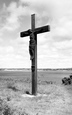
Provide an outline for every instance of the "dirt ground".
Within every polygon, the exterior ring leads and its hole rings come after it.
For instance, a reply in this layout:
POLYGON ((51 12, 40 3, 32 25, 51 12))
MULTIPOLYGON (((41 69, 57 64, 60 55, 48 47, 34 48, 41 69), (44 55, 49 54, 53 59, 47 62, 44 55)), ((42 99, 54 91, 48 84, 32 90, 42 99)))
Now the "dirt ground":
POLYGON ((0 79, 0 115, 72 115, 72 85, 65 86, 61 84, 57 84, 54 82, 50 83, 52 82, 39 82, 38 85, 38 89, 37 96, 32 96, 31 93, 31 84, 29 80, 28 82, 28 78, 26 83, 26 81, 24 82, 21 80, 14 80, 10 78, 5 79, 1 78, 0 79), (24 92, 29 91, 30 93, 31 94, 27 94, 24 92))

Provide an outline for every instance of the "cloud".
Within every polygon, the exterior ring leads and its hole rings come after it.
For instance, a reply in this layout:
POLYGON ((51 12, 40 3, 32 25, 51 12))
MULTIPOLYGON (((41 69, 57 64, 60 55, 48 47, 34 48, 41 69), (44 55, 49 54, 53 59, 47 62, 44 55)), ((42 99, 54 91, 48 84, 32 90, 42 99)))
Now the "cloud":
POLYGON ((14 2, 10 3, 10 4, 7 8, 7 12, 9 12, 9 16, 7 17, 6 22, 5 29, 12 31, 16 30, 20 25, 18 19, 18 15, 17 17, 18 13, 16 13, 17 11, 17 3, 15 2, 14 2))
POLYGON ((72 31, 71 33, 72 27, 72 20, 67 17, 62 17, 58 22, 55 28, 53 28, 52 33, 52 37, 53 37, 55 41, 60 41, 71 40, 72 38, 72 31))
POLYGON ((63 49, 72 48, 72 40, 68 41, 69 40, 65 41, 67 40, 61 42, 57 42, 55 43, 55 47, 59 49, 63 49))
MULTIPOLYGON (((61 1, 55 0, 47 0, 49 1, 45 0, 46 1, 42 0, 38 1, 39 0, 28 0, 26 1, 29 5, 29 8, 33 10, 33 8, 35 13, 35 10, 37 14, 36 19, 37 17, 36 25, 39 26, 43 25, 44 23, 44 25, 49 23, 50 25, 51 31, 50 29, 51 35, 50 39, 53 39, 53 42, 58 41, 58 42, 60 41, 71 40, 72 38, 72 31, 71 33, 72 29, 72 15, 71 17, 72 10, 72 6, 71 8, 72 4, 72 1, 70 0, 71 1, 67 0, 66 1, 62 0, 61 1)), ((25 1, 26 0, 20 0, 20 3, 25 3, 25 1)))
POLYGON ((2 43, 2 45, 0 47, 0 54, 1 54, 0 58, 0 62, 4 65, 8 67, 30 67, 30 63, 29 46, 29 37, 24 38, 20 38, 20 31, 22 31, 22 29, 30 28, 30 24, 31 14, 34 13, 36 14, 36 27, 42 26, 48 24, 50 25, 50 32, 38 35, 37 37, 38 41, 38 67, 61 67, 71 66, 71 64, 70 59, 72 62, 72 52, 71 54, 72 48, 72 1, 70 0, 25 0, 20 0, 16 2, 11 2, 7 7, 4 3, 1 13, 1 17, 0 19, 2 23, 1 26, 0 33, 1 40, 0 38, 0 43, 2 43), (13 34, 10 38, 9 33, 8 36, 6 36, 7 34, 8 33, 4 34, 4 33, 9 31, 13 34), (5 37, 5 40, 2 39, 4 39, 2 35, 2 33, 5 37), (10 66, 6 63, 10 63, 11 62, 10 66), (19 35, 17 32, 19 31, 19 35), (16 34, 18 35, 16 36, 15 36, 16 34), (15 31, 15 35, 14 34, 15 31), (8 31, 5 31, 6 30, 8 31))
POLYGON ((58 52, 59 57, 60 55, 59 59, 60 57, 65 58, 69 58, 67 59, 72 58, 72 40, 68 40, 70 41, 66 40, 68 41, 56 42, 52 45, 54 45, 54 49, 55 47, 58 52))
MULTIPOLYGON (((2 15, 1 15, 1 19, 3 17, 5 22, 6 22, 2 25, 2 29, 3 31, 8 30, 8 31, 14 31, 20 27, 20 21, 19 21, 20 16, 25 16, 30 14, 31 10, 29 9, 29 7, 26 6, 24 6, 22 4, 19 4, 19 2, 12 2, 9 4, 9 6, 6 6, 5 4, 3 5, 2 13, 1 13, 2 15), (5 17, 5 14, 7 14, 6 17, 5 17), (4 14, 4 15, 3 14, 4 14), (5 18, 4 17, 5 17, 5 18)), ((2 20, 2 23, 3 23, 3 20, 2 20)))
MULTIPOLYGON (((62 1, 52 0, 47 0, 49 1, 45 0, 46 1, 42 0, 43 1, 39 0, 41 1, 35 0, 26 0, 28 1, 23 0, 19 0, 19 2, 11 2, 7 8, 7 11, 9 14, 6 20, 7 22, 5 28, 6 29, 10 30, 10 31, 14 30, 13 31, 18 28, 20 27, 20 20, 19 20, 21 16, 25 16, 29 15, 29 17, 32 13, 36 13, 37 14, 36 16, 37 20, 36 23, 37 21, 37 26, 41 26, 43 23, 43 25, 49 23, 51 20, 51 24, 53 24, 53 20, 55 24, 56 19, 60 16, 64 16, 64 15, 66 16, 65 14, 67 14, 67 15, 68 16, 70 12, 68 13, 67 10, 70 11, 72 11, 72 9, 68 6, 71 6, 72 3, 71 0, 70 1, 66 0, 67 1, 61 0, 62 1), (66 3, 68 4, 65 4, 66 3)), ((4 6, 6 10, 6 6, 4 4, 4 6)))
MULTIPOLYGON (((0 53, 1 55, 0 55, 0 68, 2 67, 2 68, 5 68, 5 67, 7 68, 9 67, 12 68, 12 67, 15 67, 15 68, 20 68, 20 67, 23 67, 24 68, 24 67, 30 67, 30 57, 29 57, 29 54, 26 54, 26 52, 24 51, 24 49, 22 49, 23 47, 20 48, 21 47, 18 48, 10 45, 10 46, 5 46, 5 47, 4 46, 0 46, 0 53), (16 48, 16 49, 15 48, 16 48)), ((28 53, 28 52, 27 53, 28 53)))
POLYGON ((12 53, 14 50, 12 46, 0 46, 0 53, 3 54, 12 53))
MULTIPOLYGON (((52 11, 51 13, 52 10, 50 9, 54 7, 50 6, 52 5, 50 2, 50 0, 44 0, 46 1, 41 0, 37 1, 39 0, 26 0, 26 1, 29 5, 29 9, 30 7, 31 11, 30 15, 34 13, 35 15, 36 13, 36 24, 37 26, 41 26, 43 23, 43 25, 48 23, 51 19, 52 11)), ((20 3, 25 3, 25 0, 20 0, 20 3)))
POLYGON ((2 16, 4 11, 6 14, 7 14, 5 18, 5 25, 4 23, 2 30, 3 28, 3 32, 4 30, 13 31, 19 28, 21 23, 20 20, 20 19, 23 15, 23 18, 25 16, 29 16, 34 13, 35 13, 38 15, 36 16, 37 20, 37 25, 43 24, 47 23, 49 19, 49 14, 51 13, 48 12, 50 8, 46 7, 43 5, 44 3, 45 2, 41 2, 43 6, 45 7, 40 7, 40 1, 39 4, 37 2, 33 1, 25 1, 27 2, 23 1, 19 0, 21 1, 17 2, 19 1, 15 2, 11 2, 7 7, 5 4, 3 5, 2 14, 2 16), (44 8, 48 8, 47 12, 46 9, 44 8))
POLYGON ((5 68, 18 68, 23 67, 21 68, 28 67, 29 67, 29 61, 25 61, 28 59, 24 59, 22 56, 16 55, 10 54, 12 55, 8 54, 10 55, 5 55, 5 59, 4 56, 1 55, 0 58, 0 67, 5 68))

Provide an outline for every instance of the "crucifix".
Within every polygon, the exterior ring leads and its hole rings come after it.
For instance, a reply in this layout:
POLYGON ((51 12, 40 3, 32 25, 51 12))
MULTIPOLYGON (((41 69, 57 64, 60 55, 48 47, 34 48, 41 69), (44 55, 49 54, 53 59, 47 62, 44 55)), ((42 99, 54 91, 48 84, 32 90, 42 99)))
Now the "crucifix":
POLYGON ((29 47, 30 59, 32 64, 31 64, 32 78, 32 95, 37 95, 37 34, 38 34, 50 31, 50 26, 49 25, 37 28, 35 28, 35 14, 32 14, 31 17, 31 29, 30 29, 26 31, 21 32, 20 35, 22 37, 30 36, 29 47))

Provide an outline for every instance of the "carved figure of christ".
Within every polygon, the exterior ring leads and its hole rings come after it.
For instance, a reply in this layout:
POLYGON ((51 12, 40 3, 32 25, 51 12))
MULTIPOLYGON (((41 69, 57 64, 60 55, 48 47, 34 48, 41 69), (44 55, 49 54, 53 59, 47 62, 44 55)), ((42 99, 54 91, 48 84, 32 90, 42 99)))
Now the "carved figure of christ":
POLYGON ((37 95, 37 34, 38 34, 50 31, 50 26, 49 25, 37 28, 35 28, 35 14, 32 14, 31 17, 31 29, 30 29, 26 31, 21 32, 20 35, 22 37, 30 36, 29 46, 29 50, 31 62, 31 66, 32 76, 32 95, 37 95))

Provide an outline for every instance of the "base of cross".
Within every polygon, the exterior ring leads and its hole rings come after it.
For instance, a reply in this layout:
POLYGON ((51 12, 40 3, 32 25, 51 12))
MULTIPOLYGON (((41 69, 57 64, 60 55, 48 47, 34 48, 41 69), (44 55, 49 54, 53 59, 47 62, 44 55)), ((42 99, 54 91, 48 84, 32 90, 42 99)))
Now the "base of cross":
POLYGON ((46 94, 39 94, 39 93, 36 95, 24 94, 20 95, 23 97, 27 97, 32 98, 36 96, 36 97, 40 97, 49 96, 46 94))
MULTIPOLYGON (((37 95, 37 64, 35 65, 32 65, 32 68, 31 66, 32 71, 31 69, 32 73, 32 95, 37 95)), ((35 57, 32 61, 32 64, 33 64, 33 62, 34 61, 35 61, 35 57)))

